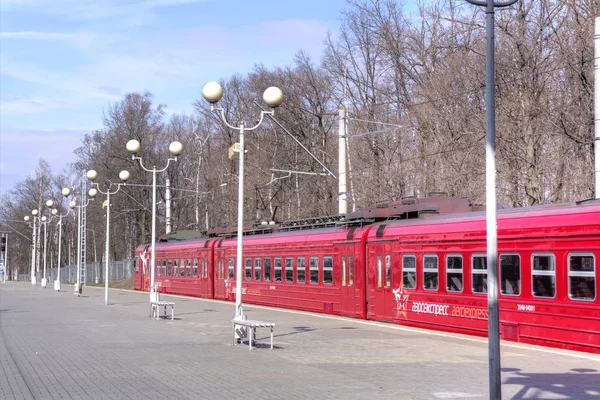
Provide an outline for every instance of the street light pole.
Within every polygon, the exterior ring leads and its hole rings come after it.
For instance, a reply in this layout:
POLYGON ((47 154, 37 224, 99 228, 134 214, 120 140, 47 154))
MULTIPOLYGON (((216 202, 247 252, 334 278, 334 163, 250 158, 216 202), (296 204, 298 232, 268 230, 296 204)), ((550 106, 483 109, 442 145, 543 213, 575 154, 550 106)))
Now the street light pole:
MULTIPOLYGON (((59 217, 58 225, 59 229, 58 242, 58 249, 57 272, 57 278, 54 282, 54 291, 60 291, 60 287, 61 257, 61 252, 62 230, 62 218, 70 213, 71 209, 75 207, 76 205, 73 201, 70 208, 65 215, 62 215, 58 209, 53 209, 53 214, 58 215, 59 217)), ((63 196, 66 198, 71 194, 71 188, 63 188, 62 191, 63 196)), ((46 204, 48 207, 52 208, 55 206, 54 201, 48 200, 46 204)))
POLYGON ((81 235, 82 228, 81 226, 82 212, 84 208, 88 206, 94 197, 97 193, 97 189, 91 188, 88 193, 91 199, 87 199, 86 204, 77 205, 75 201, 71 201, 69 205, 71 209, 78 208, 78 220, 77 224, 78 228, 77 233, 77 262, 76 281, 74 289, 75 294, 80 295, 82 290, 81 283, 81 258, 82 260, 81 235))
MULTIPOLYGON (((109 255, 110 233, 110 194, 116 194, 120 189, 130 178, 130 174, 128 171, 124 170, 119 173, 119 177, 123 183, 116 184, 117 188, 113 193, 110 189, 114 183, 110 183, 106 191, 101 190, 98 183, 94 182, 98 176, 97 172, 94 170, 90 170, 85 174, 89 180, 93 182, 92 185, 96 186, 97 191, 107 196, 106 205, 107 203, 106 222, 106 237, 105 260, 106 263, 105 268, 105 305, 108 305, 109 295, 108 296, 109 276, 109 255)), ((89 195, 93 197, 97 194, 90 189, 89 195)))
POLYGON ((151 248, 151 262, 150 273, 151 277, 149 294, 150 292, 150 302, 156 301, 155 275, 156 263, 155 257, 156 251, 156 186, 156 176, 157 172, 164 172, 169 166, 171 161, 177 161, 177 156, 183 153, 183 146, 179 141, 175 141, 170 144, 169 149, 170 153, 176 157, 168 159, 165 167, 157 170, 156 165, 149 169, 144 166, 142 158, 135 155, 141 150, 141 145, 139 141, 132 139, 127 142, 126 147, 131 154, 132 160, 138 160, 141 168, 148 172, 152 172, 153 177, 152 186, 152 213, 151 248))
POLYGON ((203 87, 202 94, 205 100, 211 104, 211 111, 219 111, 221 118, 225 125, 231 129, 239 131, 239 165, 238 180, 239 184, 238 189, 238 226, 237 239, 236 292, 235 319, 239 319, 243 318, 242 300, 242 286, 243 230, 244 185, 244 154, 245 150, 244 141, 244 134, 246 130, 250 131, 260 127, 265 115, 274 115, 274 108, 278 107, 283 101, 283 92, 278 87, 270 87, 265 90, 263 94, 263 101, 273 110, 267 111, 261 111, 260 118, 256 125, 250 128, 245 127, 244 121, 240 123, 239 127, 234 126, 227 122, 223 108, 215 107, 215 104, 223 97, 223 90, 220 84, 216 82, 209 82, 203 87))
POLYGON ((496 7, 508 7, 519 0, 498 1, 490 0, 465 0, 471 4, 486 7, 486 234, 487 238, 488 310, 488 342, 489 364, 489 399, 494 400, 501 400, 501 362, 499 338, 498 274, 496 197, 496 176, 495 155, 496 151, 495 134, 495 70, 494 47, 494 13, 496 7))
MULTIPOLYGON (((32 244, 31 267, 31 282, 34 286, 36 283, 35 268, 36 264, 36 260, 37 238, 37 217, 39 213, 39 210, 35 209, 31 211, 33 217, 33 221, 32 244)), ((25 222, 29 222, 30 218, 28 215, 24 217, 25 222)))

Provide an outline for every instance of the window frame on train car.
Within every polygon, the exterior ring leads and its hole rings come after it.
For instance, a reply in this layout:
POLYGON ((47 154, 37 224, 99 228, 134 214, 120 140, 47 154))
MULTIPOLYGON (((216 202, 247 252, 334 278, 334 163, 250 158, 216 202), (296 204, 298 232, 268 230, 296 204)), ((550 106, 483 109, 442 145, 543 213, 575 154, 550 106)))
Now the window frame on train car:
POLYGON ((317 256, 313 256, 309 257, 309 281, 311 285, 318 285, 319 283, 319 257, 317 256), (313 281, 313 272, 316 271, 316 281, 313 281))
POLYGON ((265 282, 272 282, 273 277, 272 270, 272 265, 271 258, 266 256, 263 260, 263 271, 264 275, 263 277, 265 282))
MULTIPOLYGON (((285 266, 284 270, 285 280, 286 283, 294 283, 294 268, 293 257, 285 257, 285 266)), ((283 276, 282 279, 283 281, 283 276)))
POLYGON ((282 281, 282 258, 280 257, 275 257, 274 260, 274 282, 278 282, 281 283, 282 281))
POLYGON ((334 280, 333 261, 333 257, 331 256, 323 256, 322 264, 323 266, 323 284, 329 286, 333 285, 334 280), (329 266, 327 267, 326 268, 327 262, 329 262, 329 266), (327 275, 329 275, 329 279, 326 279, 327 275))
POLYGON ((252 281, 253 276, 253 272, 252 269, 253 265, 252 258, 250 257, 246 257, 245 260, 245 271, 244 280, 248 281, 252 281))
POLYGON ((262 261, 260 257, 256 257, 254 260, 254 266, 253 275, 254 281, 262 281, 262 261))
POLYGON ((415 254, 402 254, 402 264, 401 268, 402 280, 402 288, 409 290, 416 290, 418 285, 417 268, 417 258, 415 254), (407 280, 405 278, 405 274, 411 274, 412 273, 414 282, 412 287, 406 285, 407 280), (413 261, 413 266, 407 266, 405 261, 405 260, 412 259, 413 261))
POLYGON ((173 259, 173 277, 179 277, 179 266, 178 268, 179 263, 179 259, 173 259))
POLYGON ((423 290, 435 292, 439 291, 439 280, 439 256, 436 254, 424 254, 422 263, 423 267, 423 290), (434 288, 426 286, 427 282, 431 280, 431 278, 426 277, 426 274, 435 274, 435 286, 434 288), (430 267, 426 261, 427 258, 435 259, 435 268, 430 267))
POLYGON ((186 273, 185 269, 186 267, 186 263, 184 258, 181 258, 180 261, 180 277, 186 278, 186 273))
POLYGON ((348 274, 349 272, 348 281, 348 286, 354 286, 354 282, 353 265, 353 256, 348 256, 348 274))
POLYGON ((557 290, 556 283, 556 257, 553 253, 549 253, 532 253, 530 261, 531 261, 531 266, 530 270, 531 274, 531 292, 533 297, 543 299, 555 299, 557 290), (545 295, 541 295, 535 294, 539 292, 536 288, 535 282, 536 276, 548 276, 552 278, 552 282, 551 282, 553 294, 552 296, 545 295), (547 257, 551 260, 552 268, 551 270, 535 270, 535 257, 547 257))
POLYGON ((346 286, 346 261, 345 256, 341 256, 342 274, 342 279, 341 286, 344 287, 346 286))
POLYGON ((488 278, 487 275, 488 274, 487 269, 487 254, 472 254, 471 259, 471 290, 473 294, 478 295, 486 295, 487 293, 488 278), (483 291, 475 291, 475 275, 479 275, 484 276, 482 283, 483 291), (475 268, 475 258, 480 259, 484 259, 483 264, 484 268, 475 268))
POLYGON ((381 254, 378 254, 377 257, 377 267, 376 271, 377 277, 377 288, 382 288, 383 279, 382 276, 382 258, 381 254))
POLYGON ((384 287, 386 288, 390 288, 391 286, 391 254, 386 254, 385 257, 385 272, 384 287))
POLYGON ((172 277, 172 268, 173 266, 172 259, 169 258, 167 261, 168 263, 168 267, 167 272, 169 277, 172 277))
POLYGON ((159 277, 161 276, 160 265, 161 267, 160 259, 156 259, 155 262, 155 273, 157 277, 159 277))
POLYGON ((162 266, 163 272, 162 276, 165 277, 167 273, 167 261, 166 259, 162 259, 162 266))
POLYGON ((189 278, 191 277, 191 273, 192 273, 191 269, 192 269, 191 259, 189 258, 187 258, 186 261, 186 277, 189 278))
POLYGON ((198 277, 198 259, 197 257, 193 259, 194 263, 193 264, 193 277, 196 278, 198 277))
POLYGON ((306 257, 297 257, 296 260, 296 282, 299 284, 305 284, 307 280, 306 279, 306 257), (302 271, 302 279, 300 278, 300 274, 302 271))
POLYGON ((446 271, 446 291, 452 293, 464 293, 464 283, 465 279, 464 268, 465 270, 464 263, 464 258, 462 254, 458 253, 453 253, 451 254, 447 254, 446 257, 445 269, 446 271), (461 286, 460 290, 451 289, 449 275, 452 274, 456 275, 460 274, 461 278, 460 282, 461 286), (449 268, 449 259, 454 258, 460 259, 460 268, 449 268))
POLYGON ((235 261, 233 257, 229 257, 228 260, 228 279, 234 279, 235 263, 235 261))
POLYGON ((571 301, 584 302, 594 302, 597 297, 596 287, 597 283, 596 272, 596 259, 594 253, 587 252, 575 252, 573 253, 569 253, 567 258, 568 278, 568 296, 571 301), (594 298, 584 297, 572 297, 571 285, 572 277, 591 277, 593 280, 594 298), (571 259, 573 256, 582 257, 591 257, 593 263, 592 267, 593 267, 592 271, 571 271, 571 259))
POLYGON ((500 294, 504 296, 516 297, 520 297, 522 292, 522 268, 521 255, 518 253, 501 253, 498 258, 499 274, 498 272, 499 280, 500 294), (503 257, 510 257, 516 256, 519 261, 518 269, 519 273, 518 288, 518 293, 514 294, 515 293, 505 293, 506 283, 503 287, 503 281, 502 277, 503 277, 502 261, 503 257))

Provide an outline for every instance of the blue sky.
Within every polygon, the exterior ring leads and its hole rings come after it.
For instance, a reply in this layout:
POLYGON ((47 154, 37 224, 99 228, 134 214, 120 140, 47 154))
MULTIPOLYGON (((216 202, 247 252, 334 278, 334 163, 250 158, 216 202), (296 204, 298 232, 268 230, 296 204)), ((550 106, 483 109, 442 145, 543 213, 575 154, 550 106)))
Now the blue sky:
POLYGON ((171 112, 191 112, 193 101, 199 98, 202 87, 206 82, 249 72, 257 62, 269 67, 291 65, 296 52, 301 49, 307 51, 316 61, 321 56, 327 31, 337 32, 342 10, 348 7, 345 0, 259 0, 0 0, 0 194, 4 194, 26 176, 33 174, 40 158, 47 159, 54 173, 60 172, 76 159, 72 151, 79 146, 83 134, 102 127, 102 115, 107 106, 121 99, 124 93, 147 90, 153 93, 155 103, 165 104, 171 112))

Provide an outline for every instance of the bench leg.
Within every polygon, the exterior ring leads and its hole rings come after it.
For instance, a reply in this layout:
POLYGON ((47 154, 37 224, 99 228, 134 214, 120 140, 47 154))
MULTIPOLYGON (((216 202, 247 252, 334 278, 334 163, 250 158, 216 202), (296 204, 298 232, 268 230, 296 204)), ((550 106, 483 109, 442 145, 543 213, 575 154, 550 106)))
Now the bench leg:
POLYGON ((271 327, 270 337, 271 341, 271 351, 273 348, 273 327, 271 327))
POLYGON ((248 327, 249 333, 249 350, 252 350, 252 344, 254 329, 250 327, 248 327))
POLYGON ((236 339, 236 335, 235 330, 236 326, 235 322, 232 322, 232 332, 233 330, 232 339, 232 343, 234 347, 237 343, 236 339))

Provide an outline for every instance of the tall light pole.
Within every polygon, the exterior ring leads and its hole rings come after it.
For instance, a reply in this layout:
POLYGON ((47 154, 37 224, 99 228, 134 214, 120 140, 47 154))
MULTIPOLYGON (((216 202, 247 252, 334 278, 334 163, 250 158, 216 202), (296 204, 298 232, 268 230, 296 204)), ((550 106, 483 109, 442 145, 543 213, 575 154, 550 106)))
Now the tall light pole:
MULTIPOLYGON (((61 214, 60 215, 60 211, 57 213, 59 217, 58 225, 59 229, 58 242, 58 248, 57 271, 57 278, 54 282, 54 290, 60 292, 61 284, 61 253, 62 231, 62 218, 68 215, 72 209, 76 207, 76 203, 71 201, 70 207, 65 215, 61 214)), ((62 188, 62 195, 66 198, 70 197, 71 192, 71 188, 62 188)), ((51 199, 47 202, 47 206, 51 202, 52 202, 49 206, 54 208, 54 203, 51 199)))
MULTIPOLYGON (((46 287, 47 285, 46 271, 47 263, 47 224, 54 218, 52 217, 48 219, 45 215, 41 217, 41 222, 44 227, 44 241, 43 264, 43 276, 41 280, 41 287, 46 287)), ((57 209, 52 208, 54 204, 52 200, 48 200, 46 205, 53 210, 51 211, 54 217, 58 213, 57 209)))
POLYGON ((495 86, 494 33, 494 13, 496 7, 508 7, 519 0, 498 1, 490 0, 465 0, 472 4, 486 7, 486 139, 486 226, 487 250, 488 332, 489 374, 489 399, 494 400, 501 400, 501 364, 499 334, 498 277, 497 235, 496 198, 496 177, 495 154, 496 150, 495 135, 495 86))
POLYGON ((211 111, 218 111, 224 124, 231 129, 239 131, 239 163, 238 180, 239 184, 238 193, 238 226, 237 239, 236 294, 235 319, 241 319, 243 315, 242 304, 242 248, 243 226, 244 186, 244 132, 254 130, 260 126, 265 115, 273 115, 276 107, 280 106, 283 101, 283 92, 277 87, 270 87, 265 90, 263 94, 263 101, 273 110, 267 111, 261 111, 260 119, 254 127, 245 127, 243 120, 238 127, 232 125, 227 122, 223 108, 215 107, 215 104, 223 97, 223 88, 216 82, 209 82, 203 87, 202 94, 205 100, 211 104, 211 111))
MULTIPOLYGON (((37 222, 39 210, 35 209, 31 211, 33 218, 33 223, 32 244, 31 267, 31 282, 34 286, 36 283, 36 277, 35 273, 36 261, 37 237, 37 222)), ((25 216, 24 218, 25 222, 29 222, 31 217, 25 216)))
POLYGON ((153 179, 152 184, 152 218, 151 251, 151 269, 150 294, 150 302, 155 301, 156 300, 155 285, 155 270, 156 266, 155 257, 156 231, 156 174, 159 172, 163 172, 168 168, 171 161, 177 161, 177 156, 183 152, 183 145, 178 141, 172 142, 169 147, 169 151, 175 158, 168 158, 165 168, 157 169, 155 165, 150 169, 144 166, 142 158, 135 155, 141 150, 141 145, 139 141, 132 139, 127 142, 126 147, 131 154, 132 160, 138 160, 141 168, 148 172, 152 172, 153 179))
MULTIPOLYGON (((106 222, 106 237, 105 260, 106 263, 105 268, 105 305, 108 305, 109 268, 109 254, 110 232, 110 194, 116 194, 120 189, 130 178, 130 174, 128 171, 124 170, 119 173, 119 177, 123 183, 116 184, 110 183, 106 191, 101 190, 98 183, 94 182, 98 176, 97 172, 94 170, 90 170, 85 174, 89 180, 93 182, 92 185, 96 185, 97 191, 107 196, 106 205, 107 203, 106 222), (112 193, 110 189, 114 185, 117 187, 112 193)), ((89 195, 93 198, 97 193, 92 194, 91 189, 89 195)))

